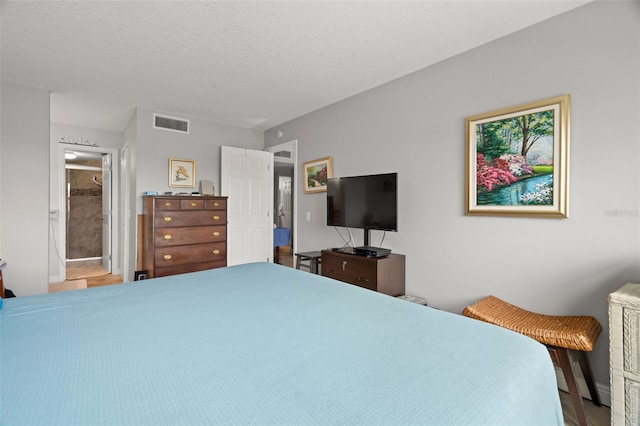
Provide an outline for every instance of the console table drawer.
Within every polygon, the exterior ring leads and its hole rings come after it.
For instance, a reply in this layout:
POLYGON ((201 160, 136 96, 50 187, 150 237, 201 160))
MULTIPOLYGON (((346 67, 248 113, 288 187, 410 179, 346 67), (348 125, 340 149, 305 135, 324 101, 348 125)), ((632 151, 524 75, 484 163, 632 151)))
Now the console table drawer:
POLYGON ((323 259, 322 268, 325 276, 349 283, 372 290, 376 290, 377 278, 376 264, 367 264, 356 259, 346 259, 329 257, 326 265, 323 259))
POLYGON ((393 296, 399 296, 405 294, 405 255, 391 253, 388 257, 374 258, 364 257, 332 250, 322 250, 322 275, 374 291, 393 296))

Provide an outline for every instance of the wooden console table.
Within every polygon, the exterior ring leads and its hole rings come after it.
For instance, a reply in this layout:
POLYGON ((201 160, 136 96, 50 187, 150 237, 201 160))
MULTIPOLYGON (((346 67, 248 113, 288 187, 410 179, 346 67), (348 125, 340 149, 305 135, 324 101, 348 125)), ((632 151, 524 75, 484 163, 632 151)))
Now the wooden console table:
POLYGON ((322 275, 365 288, 392 296, 399 296, 405 294, 405 256, 393 253, 386 257, 380 258, 373 258, 327 250, 322 250, 322 275))

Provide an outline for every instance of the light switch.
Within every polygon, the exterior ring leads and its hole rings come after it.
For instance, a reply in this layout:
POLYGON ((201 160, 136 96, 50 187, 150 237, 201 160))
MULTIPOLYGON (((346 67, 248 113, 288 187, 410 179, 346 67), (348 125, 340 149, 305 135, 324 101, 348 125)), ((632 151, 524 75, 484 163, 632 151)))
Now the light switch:
POLYGON ((306 221, 309 222, 311 221, 311 213, 312 212, 308 211, 306 213, 306 221))

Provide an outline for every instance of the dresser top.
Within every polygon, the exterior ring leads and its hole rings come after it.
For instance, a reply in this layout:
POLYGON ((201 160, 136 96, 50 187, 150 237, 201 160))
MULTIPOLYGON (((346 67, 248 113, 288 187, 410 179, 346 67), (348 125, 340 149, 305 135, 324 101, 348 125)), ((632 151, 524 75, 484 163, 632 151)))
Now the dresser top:
POLYGON ((211 198, 219 199, 223 198, 225 199, 229 197, 225 196, 203 195, 177 195, 179 194, 171 195, 165 195, 159 194, 161 195, 144 195, 143 198, 156 199, 213 199, 211 198))
POLYGON ((634 283, 627 283, 617 290, 609 295, 609 303, 630 304, 636 306, 640 306, 640 284, 634 283))

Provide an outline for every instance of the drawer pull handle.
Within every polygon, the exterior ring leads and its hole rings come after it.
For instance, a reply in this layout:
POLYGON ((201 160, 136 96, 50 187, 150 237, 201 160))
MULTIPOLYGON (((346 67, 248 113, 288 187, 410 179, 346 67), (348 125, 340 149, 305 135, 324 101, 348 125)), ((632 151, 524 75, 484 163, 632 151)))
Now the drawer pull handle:
POLYGON ((216 249, 217 250, 213 250, 213 254, 217 255, 220 254, 220 250, 216 249))
POLYGON ((169 207, 171 206, 171 202, 166 202, 164 203, 165 207, 169 207))
POLYGON ((214 202, 213 204, 216 208, 217 206, 218 208, 219 204, 218 202, 214 202))
POLYGON ((163 258, 165 260, 171 260, 172 258, 172 256, 167 254, 168 255, 164 255, 163 258))
POLYGON ((172 239, 172 235, 164 235, 164 239, 166 240, 170 240, 172 239))
POLYGON ((218 220, 220 219, 220 216, 215 215, 214 214, 213 219, 217 221, 218 220))
POLYGON ((191 202, 190 205, 192 207, 196 207, 197 204, 195 202, 191 202))
POLYGON ((164 221, 167 222, 169 222, 173 219, 170 217, 164 217, 164 221))
POLYGON ((219 236, 220 234, 220 232, 216 232, 218 231, 214 232, 213 233, 214 236, 219 236))
POLYGON ((359 282, 360 281, 369 282, 369 279, 368 278, 358 277, 359 282))
POLYGON ((347 263, 349 262, 345 260, 345 261, 342 262, 342 270, 345 271, 347 263))

